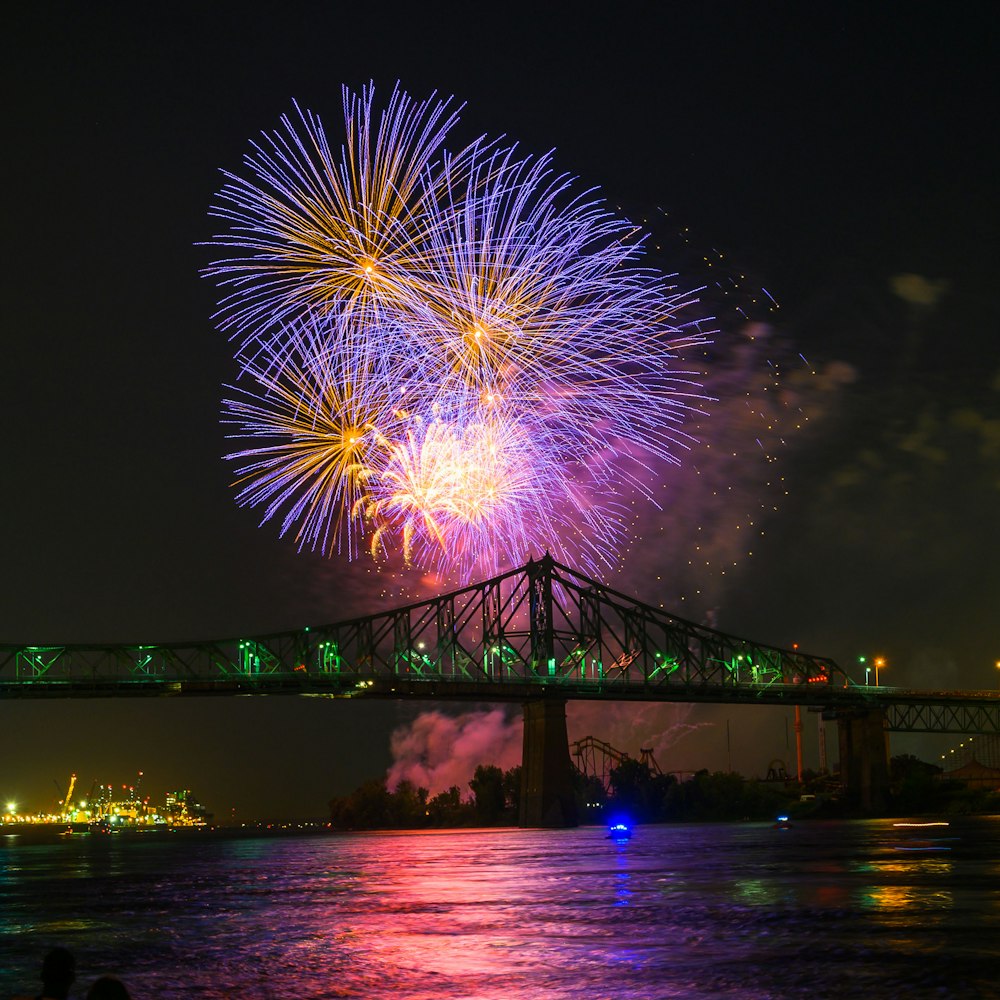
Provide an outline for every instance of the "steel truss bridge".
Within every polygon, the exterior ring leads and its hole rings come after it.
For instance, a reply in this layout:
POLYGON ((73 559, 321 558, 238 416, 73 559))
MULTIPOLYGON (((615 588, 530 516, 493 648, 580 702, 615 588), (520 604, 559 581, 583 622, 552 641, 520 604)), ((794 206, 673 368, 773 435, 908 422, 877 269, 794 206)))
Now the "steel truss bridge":
POLYGON ((285 694, 342 698, 405 698, 491 702, 526 702, 547 698, 802 705, 833 715, 882 710, 888 730, 1000 734, 1000 700, 995 693, 926 692, 857 685, 832 659, 750 641, 686 620, 637 601, 546 557, 507 573, 423 602, 344 622, 272 634, 182 643, 0 645, 0 697, 285 694))

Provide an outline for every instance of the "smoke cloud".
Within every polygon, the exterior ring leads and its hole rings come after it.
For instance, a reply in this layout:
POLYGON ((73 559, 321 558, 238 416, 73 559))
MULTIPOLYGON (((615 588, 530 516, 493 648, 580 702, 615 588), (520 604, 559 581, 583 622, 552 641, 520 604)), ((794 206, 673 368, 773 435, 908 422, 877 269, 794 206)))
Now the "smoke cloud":
MULTIPOLYGON (((469 712, 454 716, 437 711, 424 712, 408 725, 397 728, 390 739, 394 761, 387 775, 387 786, 394 791, 403 780, 427 789, 432 796, 455 786, 460 788, 465 798, 469 797, 468 787, 477 766, 489 763, 506 770, 521 764, 523 721, 519 713, 510 714, 499 708, 494 710, 469 712)), ((567 727, 570 743, 592 735, 635 757, 644 748, 652 748, 657 762, 664 771, 674 769, 671 749, 688 734, 709 724, 689 721, 693 707, 681 704, 653 704, 570 702, 567 706, 567 727)))
POLYGON ((650 748, 661 769, 667 771, 672 769, 673 747, 686 736, 703 727, 705 723, 692 721, 692 706, 678 703, 631 703, 587 702, 574 701, 567 704, 567 726, 570 743, 592 736, 608 743, 616 749, 637 757, 642 749, 650 748))
POLYGON ((469 798, 468 784, 479 764, 493 764, 505 771, 521 763, 523 725, 520 716, 508 719, 504 709, 499 709, 469 712, 454 716, 435 711, 423 713, 410 724, 395 730, 391 738, 391 749, 394 760, 387 777, 387 787, 393 791, 404 780, 428 790, 432 796, 458 785, 464 797, 469 798))

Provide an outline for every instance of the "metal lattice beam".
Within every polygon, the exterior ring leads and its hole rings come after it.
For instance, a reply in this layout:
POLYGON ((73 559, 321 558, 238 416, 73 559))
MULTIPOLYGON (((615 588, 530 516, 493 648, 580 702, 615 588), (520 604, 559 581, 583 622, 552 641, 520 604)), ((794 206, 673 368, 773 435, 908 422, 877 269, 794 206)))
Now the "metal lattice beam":
POLYGON ((419 603, 354 620, 295 631, 193 643, 0 645, 0 697, 244 694, 286 693, 319 696, 523 701, 543 696, 578 699, 810 705, 832 713, 885 709, 890 730, 997 733, 997 697, 912 692, 856 686, 833 660, 747 640, 675 616, 635 600, 546 557, 498 577, 419 603))
POLYGON ((886 710, 887 730, 899 732, 921 732, 995 735, 1000 733, 1000 697, 989 700, 915 703, 910 702, 890 704, 886 710))
POLYGON ((779 691, 795 685, 817 689, 849 683, 832 660, 754 643, 681 619, 635 601, 546 558, 488 581, 420 603, 359 619, 291 632, 187 644, 0 646, 0 692, 6 695, 164 693, 205 693, 211 691, 298 691, 347 696, 422 695, 516 700, 544 688, 555 688, 568 697, 651 697, 666 700, 713 700, 728 690, 735 700, 773 700, 779 691))

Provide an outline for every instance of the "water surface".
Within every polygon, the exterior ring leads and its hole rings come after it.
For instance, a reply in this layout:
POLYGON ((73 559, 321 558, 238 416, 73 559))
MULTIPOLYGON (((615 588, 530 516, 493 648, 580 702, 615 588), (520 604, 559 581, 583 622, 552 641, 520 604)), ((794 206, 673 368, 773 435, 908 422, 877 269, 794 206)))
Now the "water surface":
POLYGON ((492 830, 208 840, 189 842, 85 838, 53 845, 20 845, 8 839, 0 854, 0 997, 34 989, 40 957, 52 944, 65 944, 78 955, 80 995, 104 971, 119 974, 135 997, 228 997, 575 998, 1000 997, 1000 822, 999 818, 953 821, 949 827, 897 827, 891 821, 804 823, 783 831, 766 824, 640 827, 632 841, 617 845, 596 827, 565 831, 492 830))

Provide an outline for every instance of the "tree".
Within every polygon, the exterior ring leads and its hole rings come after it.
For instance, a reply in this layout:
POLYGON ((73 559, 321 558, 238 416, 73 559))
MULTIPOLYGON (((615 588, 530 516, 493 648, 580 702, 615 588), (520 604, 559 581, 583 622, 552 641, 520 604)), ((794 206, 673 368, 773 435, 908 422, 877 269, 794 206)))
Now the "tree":
POLYGON ((384 777, 367 781, 348 796, 330 801, 331 821, 334 827, 344 829, 369 829, 386 828, 392 825, 390 797, 384 777))
POLYGON ((447 790, 430 799, 427 805, 431 825, 438 827, 449 827, 465 825, 470 810, 462 804, 460 788, 457 786, 453 786, 447 790))
POLYGON ((652 777, 646 765, 638 760, 631 758, 627 758, 610 771, 609 780, 615 807, 638 821, 650 821, 658 811, 655 806, 652 788, 652 777))
POLYGON ((500 768, 493 765, 480 765, 476 768, 473 779, 468 783, 474 795, 474 806, 477 821, 489 825, 495 825, 501 818, 505 810, 504 774, 500 768))
POLYGON ((415 787, 412 782, 405 780, 400 782, 395 791, 391 796, 390 806, 391 810, 392 826, 399 828, 417 828, 428 825, 429 820, 427 804, 428 794, 427 789, 415 787))
POLYGON ((519 816, 519 810, 522 770, 521 765, 517 765, 503 773, 503 785, 506 808, 512 813, 515 823, 519 816))
POLYGON ((923 761, 910 754, 893 756, 890 761, 890 779, 893 805, 896 811, 915 814, 944 810, 951 798, 952 789, 938 777, 943 772, 940 767, 923 761))

